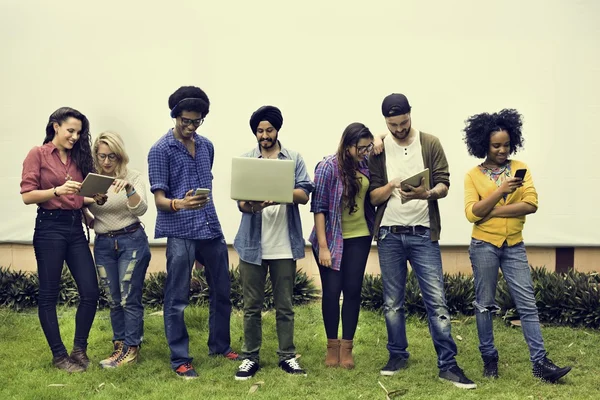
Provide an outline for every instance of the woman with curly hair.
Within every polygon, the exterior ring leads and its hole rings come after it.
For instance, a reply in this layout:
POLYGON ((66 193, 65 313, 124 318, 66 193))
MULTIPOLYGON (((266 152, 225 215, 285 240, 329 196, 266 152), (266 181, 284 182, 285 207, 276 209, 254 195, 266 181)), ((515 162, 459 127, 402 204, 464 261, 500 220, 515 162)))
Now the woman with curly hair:
POLYGON ((322 312, 327 338, 327 352, 325 364, 330 367, 339 366, 349 369, 355 367, 352 355, 353 339, 358 321, 360 307, 362 282, 371 245, 375 213, 368 196, 370 174, 365 160, 373 148, 373 135, 366 126, 360 123, 352 123, 344 131, 336 154, 327 157, 318 164, 315 171, 315 191, 312 198, 311 210, 314 214, 315 225, 309 239, 319 268, 322 285, 322 312), (337 339, 340 316, 339 302, 342 291, 344 296, 341 314, 342 322, 342 340, 337 339))
MULTIPOLYGON (((21 189, 22 198, 25 204, 38 204, 33 240, 39 280, 38 313, 41 325, 53 355, 53 366, 68 372, 82 372, 90 364, 86 352, 88 336, 95 316, 99 294, 95 266, 83 228, 81 211, 84 204, 84 197, 77 195, 83 180, 94 168, 91 150, 88 118, 77 110, 67 107, 62 107, 55 111, 49 118, 46 128, 46 135, 42 145, 32 148, 23 162, 21 189), (56 309, 62 270, 65 261, 77 285, 80 301, 76 315, 73 351, 69 356, 61 338, 56 309)), ((102 203, 103 199, 99 196, 97 202, 102 203)))
POLYGON ((525 163, 508 158, 523 146, 521 115, 515 109, 505 109, 497 113, 484 113, 471 116, 466 122, 464 141, 470 154, 485 161, 470 170, 465 177, 465 213, 468 220, 473 223, 472 238, 469 249, 475 284, 475 312, 481 353, 484 365, 483 376, 490 378, 498 378, 498 352, 494 345, 492 313, 500 310, 495 303, 495 296, 499 269, 501 269, 520 317, 523 334, 528 347, 535 377, 548 382, 555 382, 570 371, 570 367, 559 368, 547 356, 543 341, 535 299, 532 280, 522 233, 527 214, 536 213, 538 206, 538 198, 529 169, 525 163))

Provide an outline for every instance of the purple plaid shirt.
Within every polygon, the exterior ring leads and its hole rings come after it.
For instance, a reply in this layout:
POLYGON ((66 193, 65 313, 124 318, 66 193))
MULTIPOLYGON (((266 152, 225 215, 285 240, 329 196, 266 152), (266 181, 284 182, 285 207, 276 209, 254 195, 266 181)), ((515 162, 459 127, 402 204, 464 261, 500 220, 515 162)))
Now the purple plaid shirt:
MULTIPOLYGON (((325 213, 325 230, 327 243, 332 259, 332 269, 336 270, 340 270, 343 251, 342 220, 342 205, 343 183, 339 174, 337 158, 334 154, 323 159, 315 168, 315 191, 312 196, 311 203, 311 213, 325 213)), ((369 193, 367 193, 366 199, 364 204, 366 223, 372 235, 375 216, 375 210, 369 200, 369 193)), ((316 255, 319 247, 314 226, 309 238, 316 255)), ((368 178, 370 177, 366 161, 359 164, 358 170, 368 178)))
MULTIPOLYGON (((148 157, 150 189, 153 194, 156 190, 163 190, 167 198, 175 198, 182 199, 189 190, 200 188, 206 188, 212 190, 212 182, 213 176, 211 171, 214 158, 214 148, 212 142, 204 137, 194 133, 195 149, 195 157, 191 156, 184 144, 175 139, 171 128, 167 133, 160 138, 151 148, 148 157)), ((222 236, 222 232, 211 194, 209 203, 204 207, 198 210, 181 210, 174 213, 157 210, 157 218, 155 230, 155 238, 170 237, 195 240, 200 239, 211 239, 222 236)))

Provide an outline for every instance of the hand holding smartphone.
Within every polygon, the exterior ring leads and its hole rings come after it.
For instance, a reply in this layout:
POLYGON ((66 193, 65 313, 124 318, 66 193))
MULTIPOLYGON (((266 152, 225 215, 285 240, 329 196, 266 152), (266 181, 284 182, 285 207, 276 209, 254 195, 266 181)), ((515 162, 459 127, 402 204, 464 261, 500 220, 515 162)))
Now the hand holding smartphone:
POLYGON ((519 169, 515 172, 514 177, 516 178, 520 178, 518 179, 524 180, 526 173, 527 170, 525 169, 519 169))
POLYGON ((210 193, 210 189, 202 188, 197 188, 195 191, 194 195, 197 196, 203 194, 208 194, 210 193))

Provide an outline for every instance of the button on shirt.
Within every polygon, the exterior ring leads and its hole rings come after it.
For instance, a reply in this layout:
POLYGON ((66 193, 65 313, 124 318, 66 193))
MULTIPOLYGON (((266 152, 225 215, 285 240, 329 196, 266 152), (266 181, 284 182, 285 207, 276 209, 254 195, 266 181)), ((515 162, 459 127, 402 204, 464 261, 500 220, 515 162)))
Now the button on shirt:
MULTIPOLYGON (((212 190, 212 184, 213 176, 211 171, 214 159, 214 147, 210 140, 197 134, 193 136, 195 148, 195 158, 190 154, 185 145, 176 139, 172 128, 153 145, 148 156, 150 189, 153 193, 157 190, 163 190, 167 198, 174 199, 183 199, 188 191, 197 188, 206 188, 212 190)), ((157 219, 154 238, 171 237, 194 240, 211 239, 222 236, 222 230, 216 212, 211 192, 211 198, 207 205, 197 210, 181 210, 174 212, 157 211, 157 219)))

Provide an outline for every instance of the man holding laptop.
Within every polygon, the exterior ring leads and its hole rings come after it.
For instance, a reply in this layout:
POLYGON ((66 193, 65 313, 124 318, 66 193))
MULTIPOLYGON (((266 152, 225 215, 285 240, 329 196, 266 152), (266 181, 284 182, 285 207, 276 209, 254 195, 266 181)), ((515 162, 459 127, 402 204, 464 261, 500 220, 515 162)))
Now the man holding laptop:
MULTIPOLYGON (((299 365, 293 340, 294 330, 294 314, 292 302, 297 260, 306 256, 298 204, 307 204, 314 185, 307 172, 305 164, 299 153, 282 147, 277 136, 284 120, 278 107, 263 106, 253 113, 250 119, 250 126, 259 144, 253 150, 243 155, 255 164, 256 168, 267 166, 272 169, 259 173, 254 168, 244 187, 232 187, 232 197, 237 200, 242 217, 239 229, 233 244, 240 258, 239 267, 243 289, 244 307, 244 344, 242 350, 243 361, 235 376, 236 381, 251 379, 259 369, 259 353, 262 339, 261 316, 267 270, 269 270, 272 283, 276 313, 276 326, 279 344, 278 353, 280 366, 286 373, 305 376, 306 372, 299 365), (275 187, 283 188, 283 193, 270 193, 280 198, 258 198, 252 188, 266 179, 275 187), (278 170, 285 170, 292 163, 288 178, 278 170), (294 184, 288 186, 292 173, 294 177, 294 184), (245 189, 248 197, 244 196, 245 189)), ((234 158, 232 182, 235 186, 236 166, 234 158)))
POLYGON ((198 377, 189 354, 189 338, 184 319, 184 310, 189 303, 189 292, 192 269, 196 260, 204 265, 208 284, 210 288, 209 307, 209 330, 208 343, 209 355, 222 355, 231 360, 238 360, 238 355, 230 348, 230 317, 231 311, 228 251, 214 205, 209 195, 212 188, 212 168, 214 157, 214 148, 211 141, 195 132, 209 112, 209 99, 202 89, 192 86, 180 87, 169 98, 168 103, 175 126, 157 141, 150 150, 148 157, 150 183, 158 213, 155 232, 155 238, 167 237, 167 277, 164 293, 164 313, 165 333, 171 353, 171 366, 179 376, 189 380, 198 377))
POLYGON ((369 158, 371 201, 377 208, 374 233, 377 241, 383 287, 384 311, 388 335, 387 348, 390 354, 388 363, 380 371, 381 375, 393 375, 406 367, 409 356, 405 325, 404 303, 408 260, 417 276, 427 312, 430 332, 438 358, 439 378, 462 388, 471 389, 477 386, 466 377, 456 362, 457 347, 451 336, 451 321, 445 298, 440 248, 438 243, 441 227, 439 210, 437 200, 446 197, 450 185, 448 165, 443 149, 437 137, 417 130, 411 126, 411 108, 406 97, 401 94, 392 94, 383 99, 382 112, 391 135, 384 137, 385 151, 369 158), (411 185, 401 182, 423 172, 425 168, 429 170, 429 180, 422 177, 411 185))

